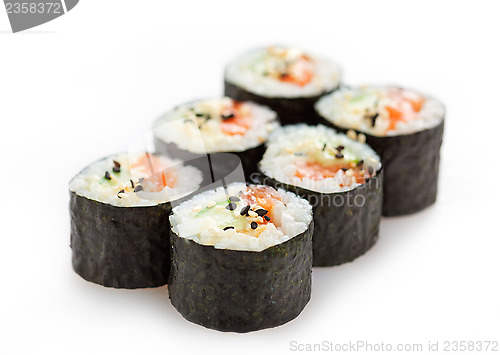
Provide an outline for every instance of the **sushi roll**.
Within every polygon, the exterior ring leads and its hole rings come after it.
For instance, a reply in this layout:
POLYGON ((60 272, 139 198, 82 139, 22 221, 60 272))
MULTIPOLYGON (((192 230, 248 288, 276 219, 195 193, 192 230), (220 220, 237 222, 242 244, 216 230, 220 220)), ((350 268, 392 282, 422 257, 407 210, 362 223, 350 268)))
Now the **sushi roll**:
POLYGON ((264 143, 271 132, 279 125, 276 113, 268 108, 254 103, 237 101, 227 97, 208 99, 192 102, 178 107, 167 113, 154 123, 154 137, 156 150, 185 161, 196 161, 201 164, 197 165, 212 182, 221 179, 240 164, 246 179, 257 170, 257 165, 265 149, 264 143))
POLYGON ((201 172, 194 167, 184 166, 166 156, 147 154, 120 154, 102 159, 91 164, 75 176, 69 183, 70 201, 72 264, 75 271, 84 279, 104 286, 118 288, 140 288, 161 286, 167 283, 170 266, 169 226, 168 219, 174 201, 178 201, 197 189, 201 181, 201 172))
POLYGON ((244 54, 232 61, 226 66, 224 79, 225 95, 238 100, 250 100, 267 106, 276 111, 283 125, 304 122, 311 124, 316 123, 317 117, 314 111, 314 104, 321 96, 338 88, 340 81, 340 68, 334 63, 325 59, 305 52, 297 48, 280 46, 265 47, 244 54))
POLYGON ((309 203, 292 193, 266 186, 233 183, 226 186, 206 191, 175 207, 170 218, 173 233, 171 239, 173 260, 168 286, 171 302, 185 319, 205 327, 222 331, 247 332, 281 325, 297 317, 309 301, 311 292, 312 254, 312 209, 309 203))
POLYGON ((260 165, 263 176, 262 182, 272 186, 285 188, 308 200, 313 207, 314 222, 313 247, 313 266, 332 266, 349 262, 362 255, 374 245, 378 238, 382 201, 382 176, 380 159, 374 151, 364 143, 352 140, 345 135, 323 125, 311 126, 299 124, 284 127, 274 133, 270 138, 268 146, 260 165))
POLYGON ((444 128, 445 109, 442 103, 431 97, 413 90, 392 86, 364 86, 356 88, 345 88, 324 97, 316 104, 316 110, 324 123, 343 131, 352 130, 348 133, 354 137, 359 133, 381 157, 384 168, 384 192, 383 215, 388 216, 406 215, 420 211, 433 204, 436 200, 437 195, 440 152, 444 128))

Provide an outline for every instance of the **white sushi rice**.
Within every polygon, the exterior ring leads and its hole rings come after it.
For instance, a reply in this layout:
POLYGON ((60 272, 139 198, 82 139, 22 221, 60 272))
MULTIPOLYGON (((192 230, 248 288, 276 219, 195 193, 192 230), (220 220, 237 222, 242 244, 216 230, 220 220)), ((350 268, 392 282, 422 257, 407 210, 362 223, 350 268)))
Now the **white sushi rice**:
POLYGON ((272 223, 268 223, 258 237, 252 236, 232 229, 224 230, 210 217, 195 217, 202 206, 209 206, 215 202, 222 201, 232 195, 237 196, 240 191, 245 191, 247 187, 244 183, 233 183, 228 185, 226 190, 222 187, 204 192, 198 195, 174 208, 170 218, 172 229, 177 235, 203 245, 213 246, 218 249, 225 249, 247 251, 261 251, 275 245, 280 244, 306 231, 312 220, 312 207, 307 201, 290 192, 280 189, 278 191, 283 203, 278 203, 274 206, 272 223))
POLYGON ((140 167, 131 167, 132 163, 140 157, 123 153, 105 158, 91 164, 78 174, 70 181, 69 186, 70 191, 90 199, 120 207, 152 206, 178 199, 191 193, 198 189, 202 180, 202 175, 200 170, 191 166, 183 166, 180 161, 170 159, 164 156, 157 156, 168 169, 175 169, 177 173, 177 180, 174 187, 167 186, 162 190, 158 192, 148 191, 147 179, 150 172, 140 167), (103 179, 106 171, 111 172, 114 165, 114 160, 121 164, 121 172, 118 174, 111 174, 112 180, 109 182, 103 179), (131 180, 138 182, 139 178, 145 178, 144 187, 144 191, 133 192, 130 181, 131 180), (117 194, 124 188, 124 193, 117 194))
POLYGON ((421 94, 414 90, 404 89, 404 94, 410 96, 419 96, 424 97, 425 101, 421 109, 417 114, 417 117, 404 122, 397 122, 395 130, 388 130, 389 123, 388 112, 383 108, 391 103, 388 93, 392 90, 401 90, 400 88, 389 86, 363 86, 358 88, 344 88, 323 97, 316 103, 315 108, 320 115, 338 127, 355 129, 376 136, 391 136, 409 134, 432 128, 440 124, 444 120, 445 109, 442 103, 430 96, 421 94), (378 113, 375 126, 372 126, 370 120, 364 117, 367 110, 378 113), (374 99, 362 100, 362 102, 352 104, 350 101, 354 97, 365 94, 369 94, 374 99))
POLYGON ((296 177, 297 168, 296 163, 300 156, 295 155, 304 147, 321 150, 325 141, 334 146, 344 145, 346 151, 360 160, 364 160, 364 166, 373 168, 375 172, 381 169, 380 158, 367 144, 352 140, 345 135, 323 125, 311 126, 303 124, 285 126, 277 130, 270 136, 267 149, 260 163, 260 169, 265 175, 283 183, 322 193, 334 193, 352 190, 361 185, 341 169, 334 176, 319 180, 296 177))
MULTIPOLYGON (((266 58, 268 52, 268 48, 261 48, 242 55, 230 62, 225 69, 225 80, 230 83, 238 86, 249 92, 266 97, 270 97, 291 98, 316 96, 334 89, 339 86, 341 73, 339 67, 332 61, 306 53, 313 61, 313 79, 307 84, 302 86, 291 83, 285 82, 271 76, 262 75, 266 70, 266 58)), ((292 57, 304 54, 302 50, 295 48, 277 47, 287 50, 288 56, 292 57)))
POLYGON ((154 123, 154 133, 156 137, 166 143, 173 143, 179 148, 197 154, 224 152, 241 152, 258 146, 265 142, 272 131, 279 126, 276 113, 267 107, 250 102, 244 102, 240 109, 248 114, 252 119, 251 125, 244 135, 237 134, 233 135, 225 134, 221 129, 221 114, 223 107, 230 105, 234 101, 227 97, 202 100, 180 106, 162 116, 154 123), (212 118, 199 126, 193 112, 202 112, 210 114, 212 118))

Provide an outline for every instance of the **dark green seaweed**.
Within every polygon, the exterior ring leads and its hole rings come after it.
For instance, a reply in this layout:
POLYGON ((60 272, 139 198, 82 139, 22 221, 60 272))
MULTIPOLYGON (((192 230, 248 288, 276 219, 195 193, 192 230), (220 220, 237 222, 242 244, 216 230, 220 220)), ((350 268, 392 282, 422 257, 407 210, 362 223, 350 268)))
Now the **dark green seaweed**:
POLYGON ((283 243, 258 252, 217 249, 211 246, 205 246, 178 236, 173 232, 171 237, 173 261, 168 284, 169 294, 172 304, 187 320, 205 327, 222 331, 247 332, 282 325, 298 316, 310 299, 311 292, 312 256, 312 241, 313 221, 309 228, 299 235, 283 243))
POLYGON ((313 207, 314 224, 313 245, 313 266, 334 266, 350 262, 367 252, 376 242, 378 238, 382 204, 383 172, 379 171, 377 175, 371 178, 364 184, 350 191, 335 193, 322 193, 283 183, 261 174, 257 181, 278 188, 283 188, 292 192, 309 201, 313 207))
MULTIPOLYGON (((444 120, 438 126, 412 134, 393 136, 378 137, 361 132, 365 134, 367 144, 374 149, 381 158, 384 169, 384 199, 382 212, 383 216, 393 216, 406 215, 418 212, 433 204, 437 199, 440 151, 444 129, 444 120)), ((322 123, 342 132, 346 132, 348 130, 334 125, 322 117, 322 123)))
POLYGON ((164 203, 156 206, 134 207, 119 207, 89 199, 71 192, 70 199, 72 264, 76 273, 86 280, 108 287, 132 289, 136 288, 157 287, 167 284, 171 262, 169 241, 170 233, 170 225, 168 217, 171 211, 171 203, 164 203))
POLYGON ((213 182, 221 179, 225 177, 235 170, 240 162, 243 170, 246 181, 249 182, 250 176, 258 170, 257 165, 265 151, 265 143, 241 152, 230 152, 203 154, 197 154, 186 151, 179 148, 173 143, 167 143, 155 136, 154 142, 156 151, 171 157, 183 160, 186 164, 190 164, 195 166, 202 171, 204 180, 213 182))
POLYGON ((326 91, 316 96, 292 98, 272 97, 266 97, 251 93, 240 87, 225 80, 224 83, 224 94, 227 96, 239 101, 252 101, 269 107, 276 112, 282 125, 286 125, 300 123, 314 124, 318 123, 318 117, 313 106, 320 97, 335 90, 326 91))

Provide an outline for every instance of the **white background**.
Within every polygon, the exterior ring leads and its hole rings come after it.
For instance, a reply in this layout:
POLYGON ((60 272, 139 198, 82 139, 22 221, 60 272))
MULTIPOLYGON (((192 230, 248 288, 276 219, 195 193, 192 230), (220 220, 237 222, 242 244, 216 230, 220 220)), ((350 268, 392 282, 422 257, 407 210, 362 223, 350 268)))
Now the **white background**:
POLYGON ((1 224, 0 259, 0 354, 186 354, 190 353, 247 354, 289 353, 291 340, 302 344, 326 341, 341 343, 363 340, 376 344, 423 343, 452 340, 500 340, 499 175, 498 151, 500 59, 498 44, 500 26, 498 2, 418 1, 176 1, 83 0, 71 11, 57 20, 23 33, 11 34, 6 14, 0 13, 1 224), (298 318, 282 327, 242 335, 212 331, 185 321, 170 304, 166 287, 149 290, 113 290, 86 282, 71 270, 67 181, 90 161, 127 148, 130 141, 145 133, 155 118, 173 105, 196 98, 221 94, 223 65, 230 58, 248 48, 275 43, 294 44, 330 57, 342 65, 345 83, 395 83, 421 89, 443 100, 447 107, 438 203, 417 215, 382 220, 379 242, 368 254, 345 266, 314 270, 312 300, 298 318))

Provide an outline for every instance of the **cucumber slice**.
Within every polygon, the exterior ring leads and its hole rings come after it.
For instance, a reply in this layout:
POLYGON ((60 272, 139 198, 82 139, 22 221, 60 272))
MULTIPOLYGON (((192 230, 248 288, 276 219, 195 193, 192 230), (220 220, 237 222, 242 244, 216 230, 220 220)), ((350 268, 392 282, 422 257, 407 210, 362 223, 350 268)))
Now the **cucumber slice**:
POLYGON ((360 107, 367 108, 376 106, 378 102, 378 97, 376 94, 372 93, 361 93, 354 96, 350 99, 348 100, 349 104, 355 107, 360 107))
MULTIPOLYGON (((223 229, 224 228, 229 226, 233 226, 237 230, 244 230, 246 223, 245 222, 246 217, 242 216, 235 217, 234 212, 226 209, 217 209, 213 207, 207 207, 203 209, 195 215, 195 218, 209 218, 215 222, 217 226, 223 229)), ((231 202, 228 200, 219 202, 215 205, 221 205, 225 206, 231 202)))

